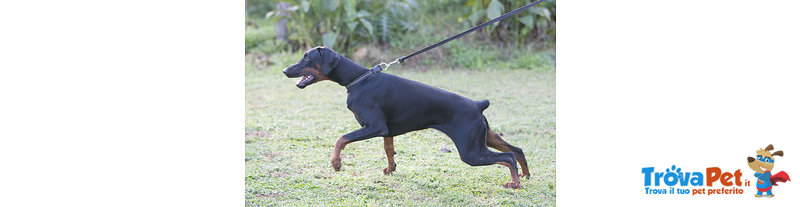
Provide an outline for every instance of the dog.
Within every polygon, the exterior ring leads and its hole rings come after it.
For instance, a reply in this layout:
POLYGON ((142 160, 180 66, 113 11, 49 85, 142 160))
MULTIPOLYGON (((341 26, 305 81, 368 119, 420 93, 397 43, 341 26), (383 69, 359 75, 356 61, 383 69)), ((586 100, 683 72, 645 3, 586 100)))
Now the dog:
POLYGON ((757 179, 757 183, 756 187, 758 191, 755 197, 774 197, 772 190, 772 186, 777 186, 777 182, 782 182, 791 181, 787 173, 782 171, 772 176, 771 172, 774 167, 774 156, 782 156, 785 154, 781 150, 770 153, 774 148, 770 143, 766 148, 757 150, 756 152, 757 158, 749 157, 747 159, 749 168, 755 171, 754 175, 757 179), (766 193, 766 195, 762 194, 766 193))
POLYGON ((388 166, 382 172, 388 175, 397 169, 394 160, 395 153, 393 142, 393 137, 412 131, 433 128, 446 134, 455 144, 461 160, 472 166, 482 166, 496 164, 508 167, 511 174, 511 182, 504 184, 506 188, 520 188, 519 177, 530 177, 526 160, 523 150, 504 141, 501 136, 491 130, 486 119, 482 113, 490 104, 488 100, 475 101, 447 91, 415 81, 383 73, 375 69, 368 69, 354 62, 326 47, 317 47, 307 50, 300 61, 282 70, 288 78, 300 78, 296 85, 301 89, 318 82, 328 80, 346 87, 348 95, 346 105, 362 128, 341 136, 336 140, 330 159, 333 169, 338 172, 341 167, 341 152, 347 144, 358 141, 376 137, 383 137, 388 166), (518 174, 517 161, 522 169, 522 174, 518 174), (502 152, 490 151, 488 147, 494 148, 502 152))

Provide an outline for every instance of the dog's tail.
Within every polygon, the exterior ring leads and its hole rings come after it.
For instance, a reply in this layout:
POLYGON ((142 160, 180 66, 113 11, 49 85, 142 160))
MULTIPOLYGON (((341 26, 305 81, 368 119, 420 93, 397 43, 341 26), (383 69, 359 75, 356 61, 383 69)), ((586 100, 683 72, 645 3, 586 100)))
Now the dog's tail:
POLYGON ((477 105, 481 112, 483 112, 490 104, 489 100, 483 100, 479 101, 474 101, 476 105, 477 105))

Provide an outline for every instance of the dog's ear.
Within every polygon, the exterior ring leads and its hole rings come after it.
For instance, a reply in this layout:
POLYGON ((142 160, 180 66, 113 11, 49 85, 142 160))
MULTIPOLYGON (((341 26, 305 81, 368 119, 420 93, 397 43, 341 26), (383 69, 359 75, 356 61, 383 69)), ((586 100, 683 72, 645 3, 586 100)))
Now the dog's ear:
POLYGON ((777 155, 778 156, 783 156, 784 154, 782 150, 778 150, 780 151, 777 151, 773 153, 772 154, 773 157, 777 155))
POLYGON ((768 145, 765 149, 766 151, 770 151, 774 149, 773 145, 772 144, 768 145))
POLYGON ((321 65, 320 63, 323 74, 329 74, 338 64, 340 60, 341 56, 331 49, 326 47, 318 47, 316 48, 319 53, 322 62, 321 65))

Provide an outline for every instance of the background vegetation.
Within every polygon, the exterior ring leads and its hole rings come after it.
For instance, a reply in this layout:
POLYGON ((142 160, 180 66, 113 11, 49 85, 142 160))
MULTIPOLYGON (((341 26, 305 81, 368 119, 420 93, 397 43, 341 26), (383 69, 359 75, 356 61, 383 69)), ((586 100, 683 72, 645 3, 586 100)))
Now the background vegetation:
POLYGON ((245 174, 247 206, 396 206, 400 205, 449 206, 549 206, 555 204, 555 28, 555 0, 551 0, 518 15, 410 59, 384 72, 423 82, 474 99, 491 99, 492 105, 484 113, 495 131, 502 133, 507 141, 525 150, 532 175, 531 180, 523 179, 521 190, 504 189, 501 185, 510 180, 507 168, 500 166, 472 167, 461 162, 451 141, 443 134, 434 130, 415 131, 395 138, 397 171, 386 177, 380 170, 387 166, 381 139, 370 139, 349 145, 342 153, 342 172, 333 172, 328 157, 336 137, 359 128, 351 113, 345 106, 346 91, 335 83, 321 82, 301 91, 295 87, 296 79, 287 79, 280 70, 298 60, 304 51, 313 46, 326 45, 367 67, 392 60, 524 5, 530 1, 492 0, 434 0, 428 1, 400 0, 327 0, 279 1, 287 4, 279 9, 276 1, 248 0, 246 24, 246 176, 245 174), (286 25, 286 40, 277 40, 282 20, 286 25), (440 152, 439 148, 448 148, 453 152, 440 152))
MULTIPOLYGON (((529 3, 521 0, 440 0, 426 1, 404 0, 314 0, 276 1, 257 0, 247 2, 246 51, 249 60, 254 60, 256 65, 262 68, 270 63, 269 58, 272 54, 286 52, 301 52, 311 47, 321 45, 327 46, 363 65, 372 66, 381 62, 387 62, 453 35, 529 3), (287 36, 285 41, 277 39, 276 25, 280 25, 283 19, 286 23, 287 36), (278 2, 284 2, 289 8, 276 8, 278 2)), ((466 69, 505 68, 514 69, 552 69, 555 64, 555 47, 556 17, 555 0, 550 0, 512 17, 409 60, 400 67, 426 70, 431 65, 449 68, 466 69)))

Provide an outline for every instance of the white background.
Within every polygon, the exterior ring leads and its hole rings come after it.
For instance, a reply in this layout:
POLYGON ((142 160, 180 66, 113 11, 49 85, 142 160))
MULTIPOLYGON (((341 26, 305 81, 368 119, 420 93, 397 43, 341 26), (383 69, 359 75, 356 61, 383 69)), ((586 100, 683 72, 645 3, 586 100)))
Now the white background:
POLYGON ((1 1, 0 10, 0 206, 244 206, 244 1, 79 1, 1 1))
MULTIPOLYGON (((567 206, 592 206, 598 204, 654 205, 661 206, 689 205, 750 206, 756 205, 795 204, 800 200, 798 183, 789 182, 773 188, 774 198, 754 198, 755 186, 745 187, 745 195, 723 196, 663 196, 645 195, 642 167, 656 167, 656 171, 662 171, 674 164, 686 171, 704 171, 708 167, 720 167, 731 172, 741 168, 744 179, 754 180, 753 173, 746 165, 746 156, 755 156, 755 150, 772 144, 787 156, 776 158, 775 172, 785 171, 796 178, 800 176, 800 91, 800 40, 798 3, 791 1, 558 1, 557 73, 557 204, 567 206)), ((723 187, 718 182, 713 188, 723 187)))
MULTIPOLYGON (((243 130, 244 126, 244 2, 162 1, 113 2, 109 1, 3 1, 0 7, 0 206, 244 206, 243 130)), ((644 196, 641 167, 666 168, 674 163, 685 170, 699 171, 715 165, 727 170, 741 169, 746 179, 752 179, 744 159, 770 143, 787 154, 777 158, 775 169, 800 177, 800 138, 800 78, 797 4, 792 1, 560 1, 558 5, 557 81, 558 173, 557 193, 559 205, 576 206, 623 203, 633 205, 745 205, 797 203, 798 185, 790 182, 775 188, 775 199, 753 199, 754 188, 745 188, 745 195, 704 197, 644 196)))

